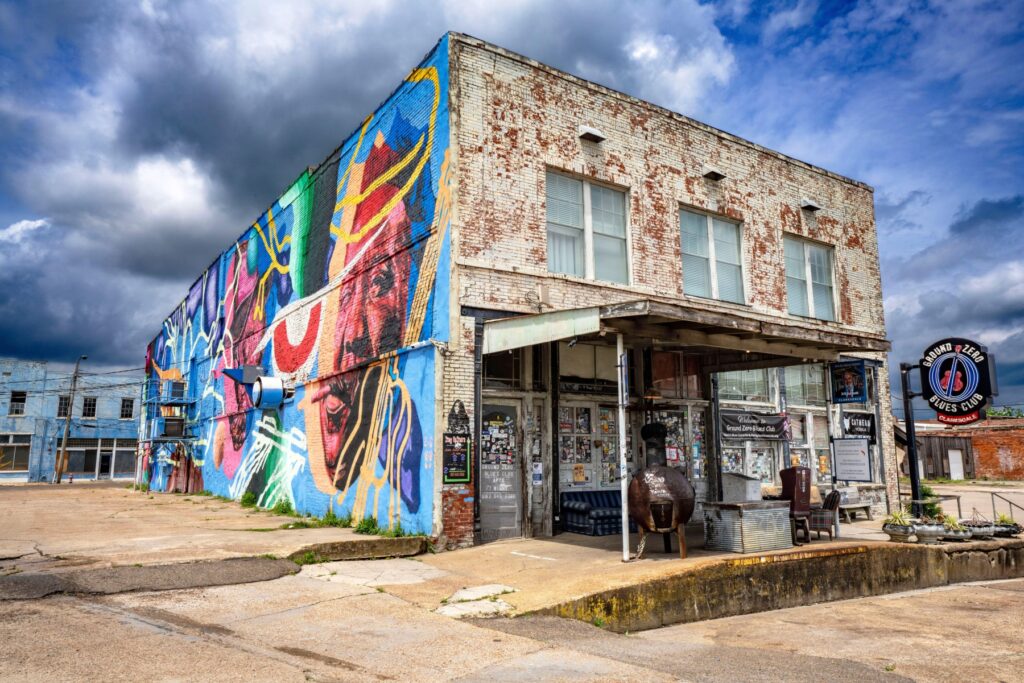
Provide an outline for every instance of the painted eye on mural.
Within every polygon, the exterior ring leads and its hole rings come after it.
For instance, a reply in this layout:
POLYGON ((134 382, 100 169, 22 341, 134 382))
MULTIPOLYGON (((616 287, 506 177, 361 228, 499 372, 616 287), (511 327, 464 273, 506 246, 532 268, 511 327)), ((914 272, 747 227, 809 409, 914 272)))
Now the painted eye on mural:
POLYGON ((383 296, 392 290, 395 284, 395 278, 393 270, 390 267, 386 266, 377 271, 372 277, 372 296, 379 297, 383 296))

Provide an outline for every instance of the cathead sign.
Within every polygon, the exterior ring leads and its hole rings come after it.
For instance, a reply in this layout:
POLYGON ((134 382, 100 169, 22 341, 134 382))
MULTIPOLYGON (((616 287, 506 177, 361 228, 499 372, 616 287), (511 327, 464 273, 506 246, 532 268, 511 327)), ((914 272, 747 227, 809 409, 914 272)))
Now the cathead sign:
POLYGON ((970 340, 961 338, 950 338, 935 343, 926 349, 919 364, 921 376, 922 395, 932 409, 936 411, 938 420, 945 423, 959 425, 972 423, 980 419, 980 412, 992 396, 998 395, 995 377, 995 362, 984 346, 970 340))

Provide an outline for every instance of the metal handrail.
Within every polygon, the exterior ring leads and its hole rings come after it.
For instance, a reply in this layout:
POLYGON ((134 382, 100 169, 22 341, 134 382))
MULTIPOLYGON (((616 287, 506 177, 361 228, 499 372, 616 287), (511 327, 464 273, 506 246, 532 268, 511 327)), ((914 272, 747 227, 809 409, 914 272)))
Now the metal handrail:
POLYGON ((990 492, 994 520, 997 516, 996 503, 996 497, 1008 503, 1010 507, 1009 510, 1011 520, 1015 520, 1013 514, 1013 508, 1015 507, 1024 512, 1024 506, 1021 505, 1009 499, 1002 495, 995 492, 990 492))
POLYGON ((900 493, 901 502, 906 498, 911 503, 925 504, 938 503, 950 500, 955 500, 957 505, 958 513, 958 519, 963 517, 961 506, 961 496, 956 494, 937 494, 928 498, 918 500, 910 499, 911 493, 900 493))

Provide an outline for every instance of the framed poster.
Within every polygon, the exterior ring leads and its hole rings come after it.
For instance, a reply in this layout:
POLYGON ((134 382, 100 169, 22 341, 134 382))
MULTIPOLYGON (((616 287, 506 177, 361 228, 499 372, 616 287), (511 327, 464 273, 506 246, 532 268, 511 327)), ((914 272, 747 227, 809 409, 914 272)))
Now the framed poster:
POLYGON ((469 483, 471 479, 472 460, 471 451, 471 437, 467 434, 444 433, 442 453, 443 483, 448 484, 469 483))
POLYGON ((866 366, 863 360, 833 362, 828 365, 831 391, 831 403, 835 404, 858 403, 865 403, 867 398, 866 366))
POLYGON ((868 439, 862 438, 844 438, 842 439, 834 439, 832 443, 835 468, 835 478, 842 481, 855 482, 871 482, 871 460, 868 439))

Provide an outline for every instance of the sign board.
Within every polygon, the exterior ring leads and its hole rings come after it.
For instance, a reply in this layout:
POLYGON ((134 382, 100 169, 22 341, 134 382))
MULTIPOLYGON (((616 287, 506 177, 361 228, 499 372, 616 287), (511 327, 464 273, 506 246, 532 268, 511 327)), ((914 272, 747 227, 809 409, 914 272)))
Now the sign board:
POLYGON ((921 395, 936 413, 939 421, 949 424, 962 425, 980 420, 980 412, 992 396, 998 395, 995 379, 995 365, 985 346, 964 338, 949 338, 934 343, 926 349, 919 364, 922 390, 921 395))
POLYGON ((829 373, 831 392, 831 403, 835 404, 858 403, 866 403, 867 397, 866 369, 864 360, 854 360, 829 363, 829 373))
POLYGON ((871 413, 844 413, 843 418, 843 425, 844 435, 849 438, 867 438, 870 444, 874 445, 876 442, 876 436, 875 415, 871 413))
POLYGON ((785 415, 777 414, 760 414, 750 412, 721 410, 720 415, 721 434, 723 439, 732 440, 775 440, 779 441, 788 440, 787 420, 785 415))
POLYGON ((843 439, 834 439, 832 443, 833 450, 835 479, 843 481, 858 482, 871 482, 871 463, 868 439, 860 438, 845 438, 843 439))
POLYGON ((443 478, 443 484, 469 483, 471 479, 472 460, 471 451, 471 436, 466 434, 443 433, 442 456, 443 478))

